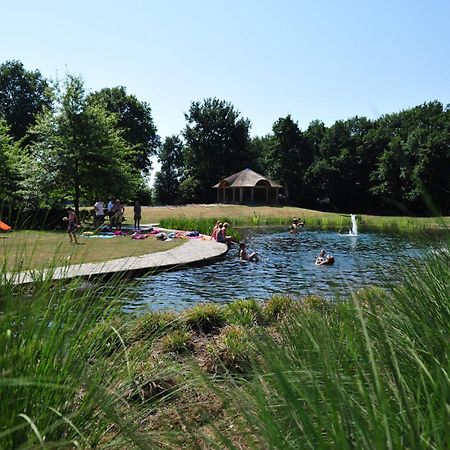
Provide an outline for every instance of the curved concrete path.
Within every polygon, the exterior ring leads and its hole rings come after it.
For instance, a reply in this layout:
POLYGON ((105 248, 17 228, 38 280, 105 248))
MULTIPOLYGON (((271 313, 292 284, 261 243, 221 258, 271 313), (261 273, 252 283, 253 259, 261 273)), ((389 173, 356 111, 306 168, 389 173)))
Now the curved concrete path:
POLYGON ((227 245, 209 240, 189 240, 182 245, 166 251, 148 254, 135 257, 127 257, 105 262, 70 265, 53 269, 35 270, 16 273, 10 273, 6 274, 6 279, 14 284, 25 284, 40 280, 51 278, 55 280, 62 279, 68 279, 78 277, 83 277, 87 278, 104 275, 111 275, 123 273, 168 269, 196 263, 201 263, 224 255, 227 251, 227 245))

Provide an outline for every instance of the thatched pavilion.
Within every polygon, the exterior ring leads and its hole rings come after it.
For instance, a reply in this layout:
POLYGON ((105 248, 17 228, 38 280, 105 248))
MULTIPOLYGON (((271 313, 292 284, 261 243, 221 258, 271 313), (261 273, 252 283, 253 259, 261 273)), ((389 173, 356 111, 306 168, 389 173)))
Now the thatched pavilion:
POLYGON ((281 185, 247 168, 238 173, 232 175, 219 181, 213 188, 217 190, 217 203, 236 203, 240 204, 247 203, 256 203, 277 204, 279 196, 280 189, 282 189, 281 185))

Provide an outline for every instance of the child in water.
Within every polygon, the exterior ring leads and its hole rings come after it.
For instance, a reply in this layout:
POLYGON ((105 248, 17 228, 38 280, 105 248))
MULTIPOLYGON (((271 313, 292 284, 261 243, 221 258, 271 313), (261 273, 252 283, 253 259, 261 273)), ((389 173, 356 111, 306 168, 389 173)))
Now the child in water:
POLYGON ((241 261, 245 261, 258 262, 259 258, 256 252, 252 252, 249 256, 246 250, 246 244, 242 241, 239 245, 239 258, 241 261))

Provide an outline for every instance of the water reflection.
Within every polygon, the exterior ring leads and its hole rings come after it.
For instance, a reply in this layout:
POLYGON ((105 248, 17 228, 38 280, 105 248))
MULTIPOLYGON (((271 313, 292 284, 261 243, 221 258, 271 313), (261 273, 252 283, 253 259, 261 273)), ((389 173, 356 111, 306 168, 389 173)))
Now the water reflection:
POLYGON ((237 247, 232 248, 224 260, 205 266, 147 276, 133 280, 126 292, 126 310, 144 308, 153 310, 168 309, 180 310, 201 302, 228 302, 238 298, 253 298, 264 299, 275 293, 297 294, 346 295, 351 291, 364 286, 379 284, 381 280, 396 281, 401 279, 401 272, 409 259, 417 257, 427 247, 422 243, 414 242, 398 236, 379 234, 359 234, 358 237, 326 232, 316 232, 304 231, 298 234, 289 234, 283 231, 271 234, 252 233, 246 240, 250 251, 257 251, 260 257, 260 263, 240 263, 237 259, 237 247), (333 266, 314 266, 315 258, 322 247, 337 260, 333 266))

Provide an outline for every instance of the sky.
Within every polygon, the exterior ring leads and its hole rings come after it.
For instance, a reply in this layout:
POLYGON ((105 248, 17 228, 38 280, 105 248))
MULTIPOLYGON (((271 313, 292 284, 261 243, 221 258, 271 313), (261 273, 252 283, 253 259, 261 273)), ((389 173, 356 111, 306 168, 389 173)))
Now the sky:
POLYGON ((0 62, 19 59, 29 71, 37 69, 47 78, 63 77, 67 72, 82 76, 89 91, 121 85, 126 87, 128 93, 149 104, 158 133, 163 137, 181 132, 185 125, 185 114, 192 102, 214 97, 231 102, 252 124, 251 135, 267 135, 277 119, 290 114, 303 130, 315 119, 323 120, 326 125, 358 115, 372 119, 432 100, 450 103, 450 0, 444 0, 339 0, 221 0, 107 0, 23 0, 15 2, 0 0, 0 62))

